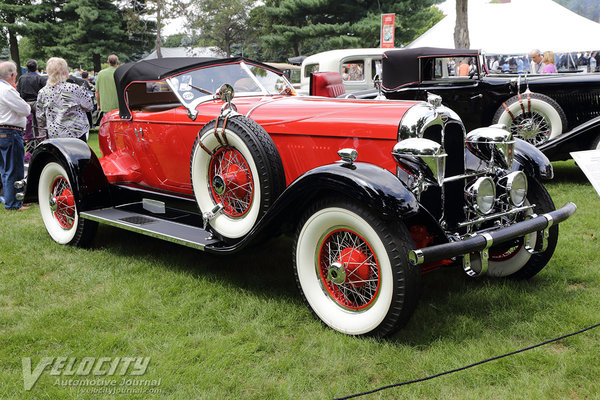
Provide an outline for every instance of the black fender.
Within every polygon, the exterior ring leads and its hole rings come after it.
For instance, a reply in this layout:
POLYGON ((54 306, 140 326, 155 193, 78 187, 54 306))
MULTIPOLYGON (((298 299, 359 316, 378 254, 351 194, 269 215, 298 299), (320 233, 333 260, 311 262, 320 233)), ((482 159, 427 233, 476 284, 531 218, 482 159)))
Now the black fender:
MULTIPOLYGON (((515 138, 515 143, 511 171, 523 171, 529 177, 534 177, 539 180, 547 180, 553 178, 553 169, 550 160, 537 148, 531 144, 521 139, 515 138)), ((467 147, 466 156, 466 161, 467 171, 476 171, 488 167, 486 162, 476 157, 467 147)))
POLYGON ((540 146, 539 149, 552 161, 571 159, 570 152, 592 149, 595 141, 600 135, 600 115, 575 127, 571 131, 564 133, 556 138, 540 146))
POLYGON ((27 177, 27 183, 24 202, 37 202, 39 177, 45 165, 50 162, 59 162, 66 170, 73 190, 78 210, 83 211, 106 207, 111 204, 110 197, 109 184, 97 157, 87 144, 80 139, 70 138, 47 139, 36 148, 30 160, 27 177))
POLYGON ((422 211, 419 203, 415 196, 397 177, 387 170, 372 164, 358 162, 351 164, 339 162, 318 167, 305 173, 289 185, 263 217, 255 226, 250 233, 240 241, 228 247, 212 248, 208 246, 204 249, 209 252, 227 252, 236 251, 244 247, 262 233, 293 230, 301 216, 311 203, 319 199, 338 196, 356 201, 371 208, 385 220, 394 221, 399 221, 407 219, 416 215, 422 211))
POLYGON ((528 176, 537 178, 539 180, 548 180, 553 178, 553 168, 551 162, 542 151, 526 141, 516 138, 515 140, 514 155, 514 159, 512 167, 512 171, 523 171, 528 176))
POLYGON ((273 213, 277 211, 276 206, 287 209, 291 206, 303 205, 328 196, 341 196, 357 201, 370 207, 384 219, 396 219, 409 216, 417 212, 419 208, 419 203, 414 195, 397 177, 387 170, 372 164, 359 162, 350 164, 339 161, 335 163, 318 167, 305 173, 289 185, 274 205, 273 213))

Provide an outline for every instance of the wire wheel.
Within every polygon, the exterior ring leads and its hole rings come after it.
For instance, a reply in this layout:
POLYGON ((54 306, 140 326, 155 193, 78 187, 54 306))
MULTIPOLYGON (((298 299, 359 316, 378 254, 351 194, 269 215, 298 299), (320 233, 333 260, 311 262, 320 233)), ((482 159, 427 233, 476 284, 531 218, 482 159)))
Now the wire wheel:
POLYGON ((377 259, 370 245, 357 233, 348 229, 338 229, 328 234, 321 243, 319 258, 319 271, 322 284, 329 296, 341 306, 350 310, 361 310, 369 308, 377 296, 380 285, 380 273, 377 259))
POLYGON ((59 175, 52 184, 51 194, 49 200, 51 210, 59 225, 63 228, 67 230, 72 228, 75 222, 76 213, 74 196, 69 182, 63 177, 59 175))
POLYGON ((77 195, 73 188, 71 181, 65 169, 60 163, 50 162, 45 165, 40 174, 38 184, 38 198, 41 216, 47 231, 53 240, 61 244, 68 244, 83 247, 87 246, 93 239, 97 226, 96 222, 80 218, 76 199, 77 195))
POLYGON ((353 335, 385 336, 394 332, 406 323, 416 307, 420 291, 421 271, 408 264, 408 249, 415 247, 407 228, 401 223, 391 223, 382 219, 366 205, 332 198, 316 202, 308 209, 298 227, 296 237, 294 261, 296 281, 302 297, 315 315, 331 328, 340 332, 353 335))
POLYGON ((215 203, 222 203, 224 207, 223 212, 228 216, 234 218, 239 218, 246 214, 251 207, 253 199, 254 189, 254 184, 249 164, 242 154, 235 148, 227 146, 220 148, 216 151, 211 159, 209 169, 209 180, 211 187, 211 192, 215 203))
POLYGON ((190 163, 190 174, 193 191, 200 211, 204 213, 212 210, 218 205, 222 205, 222 210, 208 221, 212 231, 225 240, 234 241, 249 233, 274 202, 285 187, 285 177, 280 156, 270 136, 260 125, 250 119, 239 115, 214 120, 205 125, 199 132, 193 147, 190 163))
POLYGON ((548 96, 537 93, 526 92, 512 97, 500 105, 493 118, 492 123, 497 124, 504 124, 514 137, 519 138, 535 146, 539 146, 561 135, 567 128, 567 121, 565 113, 558 103, 548 96))
POLYGON ((514 137, 518 137, 536 146, 540 146, 548 141, 550 137, 552 129, 552 125, 548 116, 538 112, 529 112, 516 116, 509 130, 512 132, 514 137))

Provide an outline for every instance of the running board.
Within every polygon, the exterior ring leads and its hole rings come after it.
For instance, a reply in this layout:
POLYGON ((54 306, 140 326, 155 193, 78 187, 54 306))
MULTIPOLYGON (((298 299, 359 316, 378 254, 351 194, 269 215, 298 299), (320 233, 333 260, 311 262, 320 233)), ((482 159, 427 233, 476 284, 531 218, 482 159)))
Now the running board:
POLYGON ((206 246, 212 246, 222 242, 212 237, 211 233, 199 227, 188 225, 134 212, 121 210, 113 207, 89 211, 81 212, 80 217, 86 219, 113 226, 145 235, 161 239, 197 249, 204 250, 206 246))

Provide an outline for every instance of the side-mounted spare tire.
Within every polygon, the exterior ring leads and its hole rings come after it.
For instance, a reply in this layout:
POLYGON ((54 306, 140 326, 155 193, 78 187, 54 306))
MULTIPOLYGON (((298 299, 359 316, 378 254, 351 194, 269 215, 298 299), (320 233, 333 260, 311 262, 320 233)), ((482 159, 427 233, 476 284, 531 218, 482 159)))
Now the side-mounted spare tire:
POLYGON ((567 128, 567 119, 565 113, 558 103, 551 98, 545 95, 537 93, 526 92, 519 95, 513 96, 501 105, 497 110, 493 118, 492 124, 504 124, 513 135, 534 145, 539 146, 561 135, 567 128))
POLYGON ((241 115, 237 115, 224 118, 218 118, 205 125, 199 132, 193 147, 190 164, 190 172, 193 190, 201 212, 211 211, 220 202, 223 206, 223 210, 209 221, 212 230, 225 239, 233 240, 238 239, 249 233, 256 223, 265 213, 285 188, 285 177, 281 158, 273 141, 266 131, 254 121, 241 115))

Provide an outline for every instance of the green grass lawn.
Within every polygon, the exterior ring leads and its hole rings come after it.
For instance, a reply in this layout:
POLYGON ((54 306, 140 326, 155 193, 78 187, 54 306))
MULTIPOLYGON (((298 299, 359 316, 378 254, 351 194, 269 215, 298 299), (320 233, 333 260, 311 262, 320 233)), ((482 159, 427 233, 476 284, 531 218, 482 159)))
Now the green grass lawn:
MULTIPOLYGON (((575 215, 562 225, 558 248, 549 265, 530 282, 467 278, 459 269, 444 269, 425 276, 421 303, 407 327, 389 340, 357 339, 326 329, 303 304, 296 289, 291 264, 292 240, 283 236, 233 255, 219 257, 102 225, 90 250, 58 245, 46 233, 36 204, 28 211, 0 215, 0 399, 111 398, 230 399, 325 399, 343 396, 402 381, 417 379, 526 347, 600 322, 600 293, 599 254, 600 199, 573 162, 555 163, 556 178, 548 187, 558 207, 572 200, 580 207, 575 215), (61 387, 60 380, 92 377, 53 375, 48 367, 30 392, 24 390, 22 357, 31 357, 33 369, 43 357, 151 357, 145 376, 124 375, 127 379, 160 380, 159 393, 103 395, 84 393, 76 386, 61 387)), ((386 390, 363 398, 374 399, 587 399, 600 397, 599 328, 546 346, 426 382, 386 390)), ((92 148, 97 138, 92 134, 92 148)), ((124 378, 118 375, 101 378, 124 378)))

